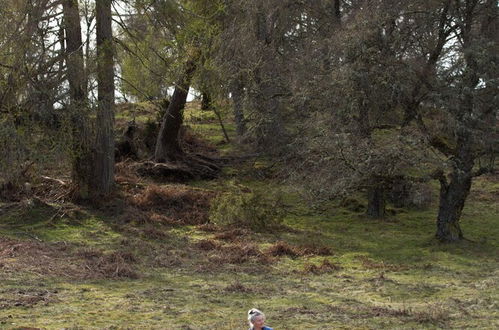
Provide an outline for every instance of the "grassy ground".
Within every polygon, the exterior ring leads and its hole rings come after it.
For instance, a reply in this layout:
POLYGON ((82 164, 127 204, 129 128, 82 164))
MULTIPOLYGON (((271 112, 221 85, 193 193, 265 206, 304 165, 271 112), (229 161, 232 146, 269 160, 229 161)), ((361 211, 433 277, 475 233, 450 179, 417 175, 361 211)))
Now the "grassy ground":
MULTIPOLYGON (((258 164, 244 164, 244 168, 227 169, 219 180, 188 185, 151 185, 148 181, 119 180, 121 189, 126 192, 118 199, 97 209, 69 204, 30 202, 0 205, 0 328, 11 329, 26 327, 53 329, 245 329, 246 310, 256 306, 266 312, 269 325, 277 329, 402 329, 435 328, 490 329, 499 327, 499 231, 498 200, 499 180, 497 176, 484 176, 475 181, 462 218, 463 231, 470 240, 456 245, 442 245, 433 240, 435 207, 425 211, 403 210, 383 221, 366 220, 360 212, 348 211, 333 202, 318 209, 312 208, 284 187, 285 228, 264 232, 197 224, 206 220, 207 200, 217 191, 226 191, 240 171, 247 173, 258 164)), ((214 118, 197 119, 191 114, 189 124, 200 133, 209 135, 212 142, 223 141, 221 131, 214 118)), ((263 180, 253 181, 247 180, 235 183, 243 189, 267 191, 269 187, 278 188, 278 183, 263 180)), ((228 153, 233 146, 224 145, 228 153)))

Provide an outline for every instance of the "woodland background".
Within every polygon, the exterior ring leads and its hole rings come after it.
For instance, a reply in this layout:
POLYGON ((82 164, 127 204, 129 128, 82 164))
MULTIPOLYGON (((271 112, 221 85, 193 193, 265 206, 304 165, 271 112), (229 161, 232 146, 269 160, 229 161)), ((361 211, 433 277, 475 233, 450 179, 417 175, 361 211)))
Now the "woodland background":
POLYGON ((0 324, 8 328, 172 328, 196 329, 211 326, 230 329, 245 327, 245 311, 254 306, 265 311, 274 328, 486 328, 499 323, 498 307, 499 185, 496 157, 498 153, 499 9, 497 0, 293 0, 0 0, 0 324))

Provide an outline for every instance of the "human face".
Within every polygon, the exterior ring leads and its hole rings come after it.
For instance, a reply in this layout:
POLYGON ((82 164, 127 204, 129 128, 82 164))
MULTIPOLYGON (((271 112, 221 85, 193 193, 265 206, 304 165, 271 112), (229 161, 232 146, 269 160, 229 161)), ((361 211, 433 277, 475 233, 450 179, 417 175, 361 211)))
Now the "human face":
POLYGON ((264 326, 265 322, 265 317, 263 315, 259 315, 255 317, 252 322, 254 328, 256 329, 260 329, 264 326))

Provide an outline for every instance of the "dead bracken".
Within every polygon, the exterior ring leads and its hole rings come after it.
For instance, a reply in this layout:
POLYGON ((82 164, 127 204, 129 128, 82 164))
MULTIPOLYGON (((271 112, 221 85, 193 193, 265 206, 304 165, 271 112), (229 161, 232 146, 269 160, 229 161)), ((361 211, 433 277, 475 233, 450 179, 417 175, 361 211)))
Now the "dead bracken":
POLYGON ((178 224, 184 224, 197 225, 209 223, 209 217, 208 213, 210 202, 215 193, 209 191, 190 188, 183 186, 167 186, 149 185, 147 188, 130 197, 130 204, 142 211, 149 212, 151 220, 170 222, 175 222, 178 224))

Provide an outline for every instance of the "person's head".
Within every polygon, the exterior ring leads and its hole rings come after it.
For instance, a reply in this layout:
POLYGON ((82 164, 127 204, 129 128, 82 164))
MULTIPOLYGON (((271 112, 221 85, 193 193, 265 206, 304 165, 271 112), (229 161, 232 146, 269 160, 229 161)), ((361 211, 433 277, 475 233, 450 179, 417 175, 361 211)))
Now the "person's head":
POLYGON ((265 322, 265 317, 264 313, 259 310, 255 308, 253 308, 248 311, 248 319, 250 326, 260 328, 264 326, 265 322))

